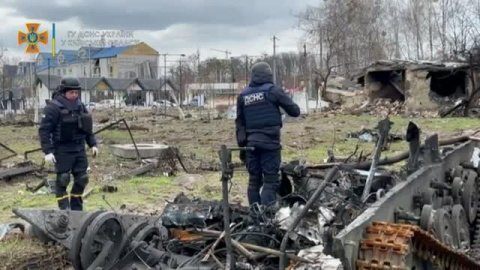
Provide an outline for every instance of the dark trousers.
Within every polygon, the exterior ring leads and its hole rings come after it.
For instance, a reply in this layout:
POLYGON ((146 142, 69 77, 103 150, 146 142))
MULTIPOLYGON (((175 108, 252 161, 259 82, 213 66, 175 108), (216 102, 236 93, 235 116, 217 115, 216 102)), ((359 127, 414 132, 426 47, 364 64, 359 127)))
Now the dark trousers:
POLYGON ((268 205, 275 201, 279 185, 279 174, 281 159, 281 149, 269 150, 256 147, 254 151, 247 151, 246 156, 246 165, 249 173, 248 198, 250 204, 257 203, 264 205, 268 205), (263 187, 261 194, 259 190, 263 187))
POLYGON ((54 154, 56 159, 55 170, 57 175, 56 184, 56 196, 58 203, 60 209, 83 210, 83 193, 85 188, 88 183, 88 174, 87 176, 88 161, 85 150, 81 151, 73 152, 58 152, 54 154), (71 191, 70 196, 67 193, 67 188, 70 181, 70 173, 73 175, 74 181, 71 191))

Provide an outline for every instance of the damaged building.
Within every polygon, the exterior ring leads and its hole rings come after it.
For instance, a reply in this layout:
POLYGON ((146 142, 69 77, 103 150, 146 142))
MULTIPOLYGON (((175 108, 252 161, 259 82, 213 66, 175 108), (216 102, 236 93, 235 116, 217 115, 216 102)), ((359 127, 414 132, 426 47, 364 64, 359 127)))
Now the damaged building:
MULTIPOLYGON (((435 110, 440 108, 444 105, 451 104, 458 100, 469 96, 473 91, 471 80, 469 75, 470 69, 469 65, 464 63, 444 63, 422 62, 400 61, 379 61, 363 69, 365 70, 356 80, 363 85, 367 96, 372 100, 381 98, 404 102, 407 109, 412 110, 435 110)), ((473 70, 476 86, 478 82, 478 70, 473 70)))

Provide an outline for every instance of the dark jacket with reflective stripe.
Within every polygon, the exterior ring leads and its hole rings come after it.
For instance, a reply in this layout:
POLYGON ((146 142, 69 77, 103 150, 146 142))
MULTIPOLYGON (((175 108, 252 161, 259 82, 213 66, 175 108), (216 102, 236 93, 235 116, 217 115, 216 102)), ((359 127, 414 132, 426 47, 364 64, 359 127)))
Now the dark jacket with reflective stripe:
POLYGON ((239 146, 245 146, 247 145, 261 147, 267 149, 276 149, 280 148, 280 131, 282 127, 282 122, 280 108, 282 108, 289 116, 296 117, 300 115, 300 109, 281 89, 273 85, 271 75, 267 74, 253 74, 252 81, 249 86, 238 96, 237 103, 237 115, 236 122, 237 142, 239 146))
POLYGON ((39 130, 39 134, 42 150, 45 154, 63 152, 77 152, 85 149, 85 142, 91 147, 96 146, 96 141, 95 136, 91 133, 88 134, 79 128, 80 122, 79 118, 81 112, 85 113, 86 107, 80 102, 78 102, 78 106, 74 109, 69 109, 63 105, 61 97, 56 97, 54 100, 48 103, 44 110, 43 116, 39 130))

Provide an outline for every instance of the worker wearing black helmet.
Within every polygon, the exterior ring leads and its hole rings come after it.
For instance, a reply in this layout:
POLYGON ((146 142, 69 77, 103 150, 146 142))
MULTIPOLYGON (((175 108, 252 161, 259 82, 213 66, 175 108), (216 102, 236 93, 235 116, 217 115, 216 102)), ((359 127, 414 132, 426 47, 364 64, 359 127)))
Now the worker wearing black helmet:
POLYGON ((271 68, 267 62, 259 62, 252 67, 252 78, 247 88, 238 96, 237 103, 236 134, 237 142, 240 147, 251 147, 255 150, 247 152, 242 152, 240 157, 246 164, 249 174, 249 183, 247 191, 248 200, 251 205, 256 203, 263 205, 268 205, 275 202, 280 183, 279 177, 281 160, 281 129, 283 125, 281 110, 282 109, 289 115, 297 118, 300 114, 300 108, 284 93, 282 89, 273 84, 273 73, 271 68))
POLYGON ((98 154, 97 143, 92 131, 93 127, 93 123, 92 118, 85 106, 79 98, 81 88, 78 79, 74 78, 64 78, 57 89, 57 93, 44 109, 39 134, 42 150, 45 155, 45 161, 55 165, 56 179, 56 196, 60 210, 83 210, 83 201, 82 197, 85 188, 88 183, 88 173, 87 175, 88 162, 85 147, 86 142, 91 149, 94 157, 98 154), (67 192, 67 188, 70 181, 70 174, 73 174, 73 185, 69 196, 67 192))

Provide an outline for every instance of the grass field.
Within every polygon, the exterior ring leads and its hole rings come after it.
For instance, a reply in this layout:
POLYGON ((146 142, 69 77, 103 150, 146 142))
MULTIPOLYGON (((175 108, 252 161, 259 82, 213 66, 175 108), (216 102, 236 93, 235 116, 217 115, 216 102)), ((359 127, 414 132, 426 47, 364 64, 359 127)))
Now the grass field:
MULTIPOLYGON (((175 183, 174 178, 161 175, 152 175, 125 180, 116 180, 116 173, 140 166, 134 161, 126 161, 113 156, 108 149, 108 145, 114 143, 130 143, 130 138, 125 130, 108 130, 98 135, 100 154, 96 159, 90 159, 91 174, 88 188, 93 188, 94 192, 85 201, 85 210, 91 210, 101 208, 108 209, 112 208, 119 212, 126 212, 157 215, 161 213, 163 206, 180 192, 208 199, 220 199, 220 172, 203 172, 204 180, 196 183, 194 189, 186 189, 175 183), (114 184, 119 188, 117 193, 104 193, 99 189, 106 184, 114 184)), ((348 133, 358 131, 363 127, 374 128, 381 118, 368 116, 342 116, 328 117, 318 114, 308 116, 296 121, 286 123, 283 129, 283 161, 302 159, 312 163, 320 163, 327 155, 327 150, 332 150, 336 156, 346 156, 352 153, 356 146, 365 153, 370 153, 374 147, 374 143, 360 142, 355 139, 346 139, 348 133)), ((187 159, 218 161, 217 152, 221 144, 235 145, 233 120, 214 120, 207 122, 191 119, 183 121, 157 119, 154 123, 145 117, 130 123, 139 126, 147 127, 149 131, 134 131, 136 142, 153 143, 165 143, 179 148, 187 164, 194 164, 187 159)), ((18 220, 11 213, 13 207, 35 207, 56 208, 56 202, 53 195, 35 195, 26 191, 25 184, 34 185, 40 181, 35 175, 30 175, 14 179, 8 183, 0 182, 0 224, 18 220)), ((480 120, 471 118, 425 119, 421 118, 413 119, 394 117, 392 132, 404 134, 409 121, 415 122, 422 130, 423 137, 430 133, 438 133, 441 138, 457 135, 467 130, 480 128, 480 120)), ((19 153, 39 147, 36 127, 17 128, 5 126, 0 128, 0 141, 19 153)), ((236 173, 233 181, 234 185, 232 197, 235 201, 245 203, 247 180, 247 173, 236 173)), ((382 156, 392 155, 407 148, 406 142, 391 143, 388 150, 382 156)), ((43 156, 40 151, 30 156, 35 164, 41 164, 43 156)), ((3 161, 1 165, 7 166, 23 160, 23 156, 3 161)), ((1 245, 0 254, 11 250, 10 245, 1 245)), ((0 151, 0 158, 8 153, 0 151)), ((53 173, 49 178, 54 179, 53 173)))

